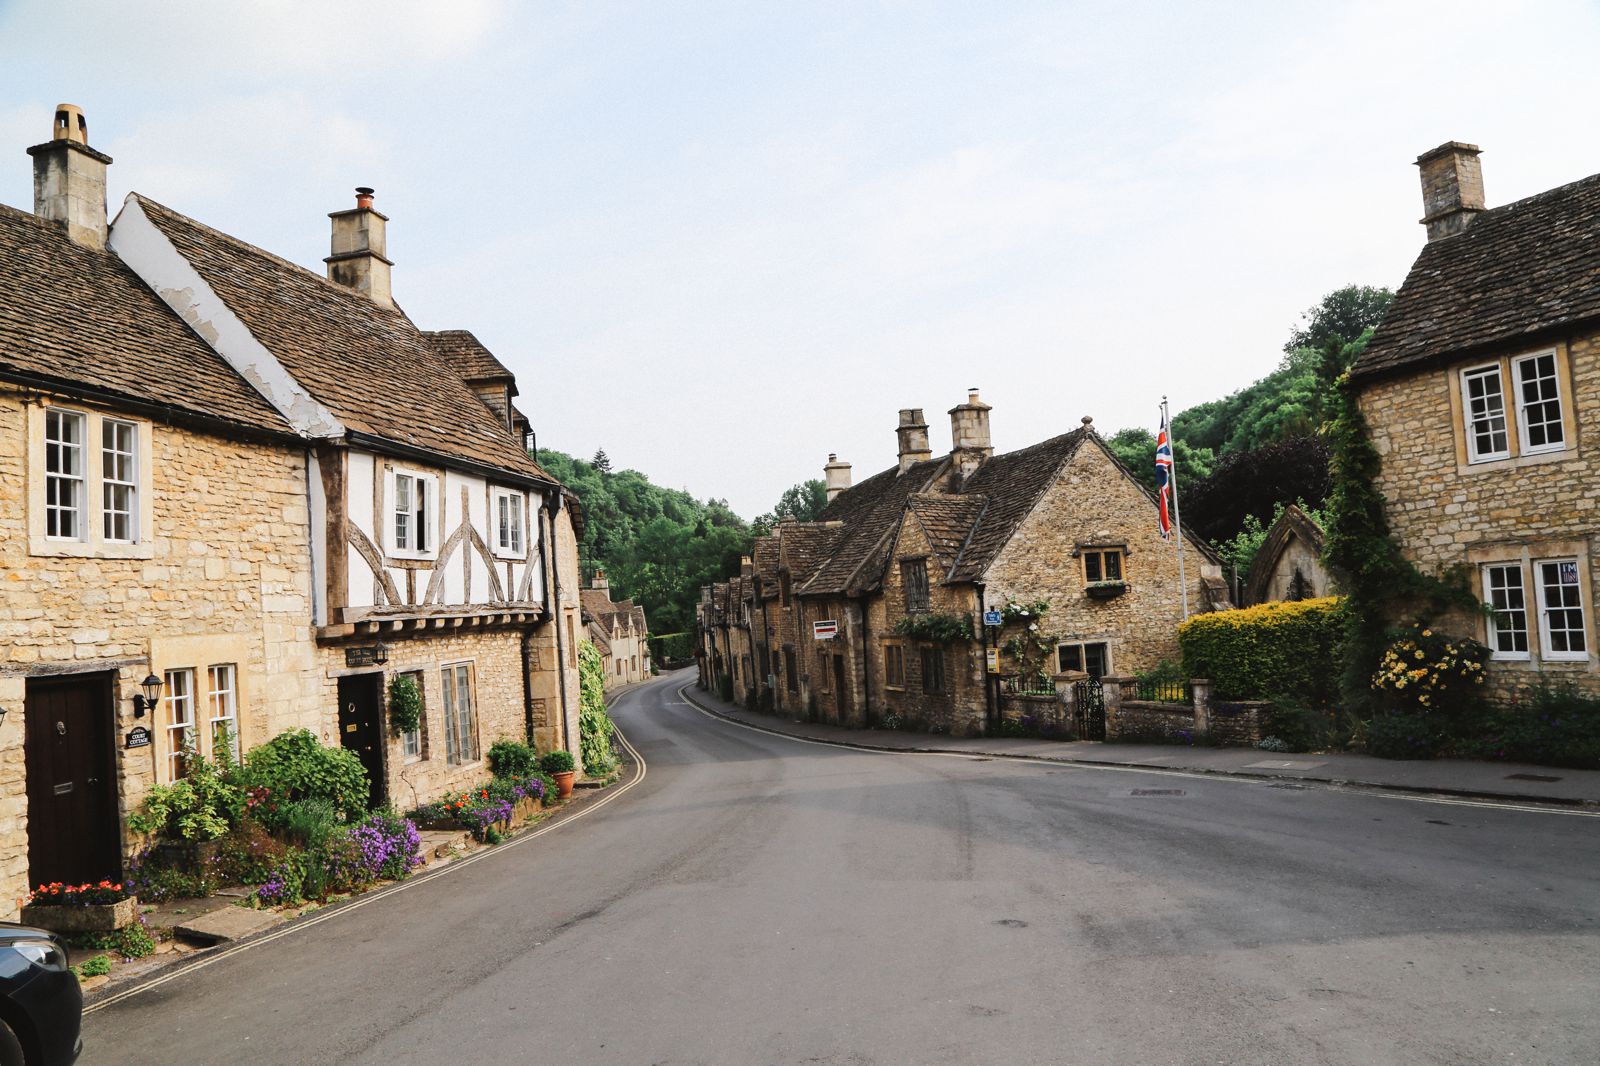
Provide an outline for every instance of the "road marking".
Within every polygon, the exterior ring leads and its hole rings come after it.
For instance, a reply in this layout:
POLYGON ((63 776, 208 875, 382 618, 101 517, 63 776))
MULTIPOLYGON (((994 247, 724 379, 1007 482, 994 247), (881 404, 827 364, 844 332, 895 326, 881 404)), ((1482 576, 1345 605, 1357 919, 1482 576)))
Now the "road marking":
POLYGON ((507 851, 520 844, 561 828, 611 803, 642 782, 647 775, 647 763, 615 723, 614 734, 639 767, 637 775, 625 785, 580 810, 532 832, 520 835, 511 840, 449 863, 433 871, 337 905, 330 909, 303 920, 295 920, 275 931, 174 968, 138 985, 100 1000, 82 1010, 84 1015, 89 1015, 227 958, 345 914, 403 891, 425 885, 456 870, 507 851))
MULTIPOLYGON (((800 743, 885 755, 937 757, 1046 766, 1061 769, 1146 774, 1255 786, 1272 786, 1274 779, 1143 766, 1138 767, 1083 763, 1043 757, 1010 755, 998 758, 988 754, 952 752, 903 751, 841 741, 821 740, 799 736, 730 718, 710 711, 689 699, 688 703, 703 715, 716 721, 800 743)), ((1593 818, 1600 818, 1600 811, 1535 805, 1525 803, 1397 792, 1377 786, 1364 786, 1354 783, 1296 779, 1308 788, 1385 799, 1441 805, 1474 807, 1495 810, 1593 818)), ((687 698, 688 685, 679 691, 687 698)))

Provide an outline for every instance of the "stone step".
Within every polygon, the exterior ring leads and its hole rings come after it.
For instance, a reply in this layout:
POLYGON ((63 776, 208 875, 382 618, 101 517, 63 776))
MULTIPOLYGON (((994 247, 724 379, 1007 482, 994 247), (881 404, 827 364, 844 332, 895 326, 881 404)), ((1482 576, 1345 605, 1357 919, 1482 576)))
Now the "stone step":
POLYGON ((259 910, 236 906, 225 906, 174 927, 174 934, 185 939, 214 944, 242 938, 260 932, 284 921, 284 916, 272 910, 259 910))
POLYGON ((437 860, 444 859, 464 851, 473 845, 473 835, 467 830, 426 830, 419 832, 421 858, 425 866, 437 860))

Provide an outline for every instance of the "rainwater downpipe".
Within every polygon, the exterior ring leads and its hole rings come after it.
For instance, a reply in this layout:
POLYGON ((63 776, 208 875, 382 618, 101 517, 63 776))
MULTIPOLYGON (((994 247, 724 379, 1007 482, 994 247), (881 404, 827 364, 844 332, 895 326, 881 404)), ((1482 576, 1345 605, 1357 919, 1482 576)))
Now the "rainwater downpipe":
POLYGON ((986 728, 994 723, 995 716, 995 706, 993 680, 988 670, 989 627, 983 623, 986 611, 985 594, 985 584, 976 583, 979 608, 979 620, 982 631, 982 660, 980 667, 984 683, 986 702, 986 728))

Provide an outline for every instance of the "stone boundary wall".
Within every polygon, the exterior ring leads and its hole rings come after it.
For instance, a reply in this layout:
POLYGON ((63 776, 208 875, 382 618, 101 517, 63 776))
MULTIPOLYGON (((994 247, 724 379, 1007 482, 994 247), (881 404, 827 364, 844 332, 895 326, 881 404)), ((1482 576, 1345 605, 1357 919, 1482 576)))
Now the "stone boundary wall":
POLYGON ((1221 746, 1253 746, 1265 736, 1264 725, 1272 704, 1262 701, 1213 701, 1210 708, 1209 728, 1212 741, 1221 746))
POLYGON ((1194 738, 1196 731, 1194 707, 1177 704, 1149 701, 1124 700, 1113 717, 1108 714, 1107 729, 1107 741, 1135 739, 1177 739, 1194 738))

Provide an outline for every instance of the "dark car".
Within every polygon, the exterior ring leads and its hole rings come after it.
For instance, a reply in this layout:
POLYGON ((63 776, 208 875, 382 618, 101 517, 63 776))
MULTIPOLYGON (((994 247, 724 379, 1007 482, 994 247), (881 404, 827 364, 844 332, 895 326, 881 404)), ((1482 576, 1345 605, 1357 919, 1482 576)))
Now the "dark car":
POLYGON ((83 1000, 78 978, 69 968, 66 945, 48 931, 0 921, 0 1066, 67 1066, 77 1059, 81 1046, 80 1031, 83 1000))

